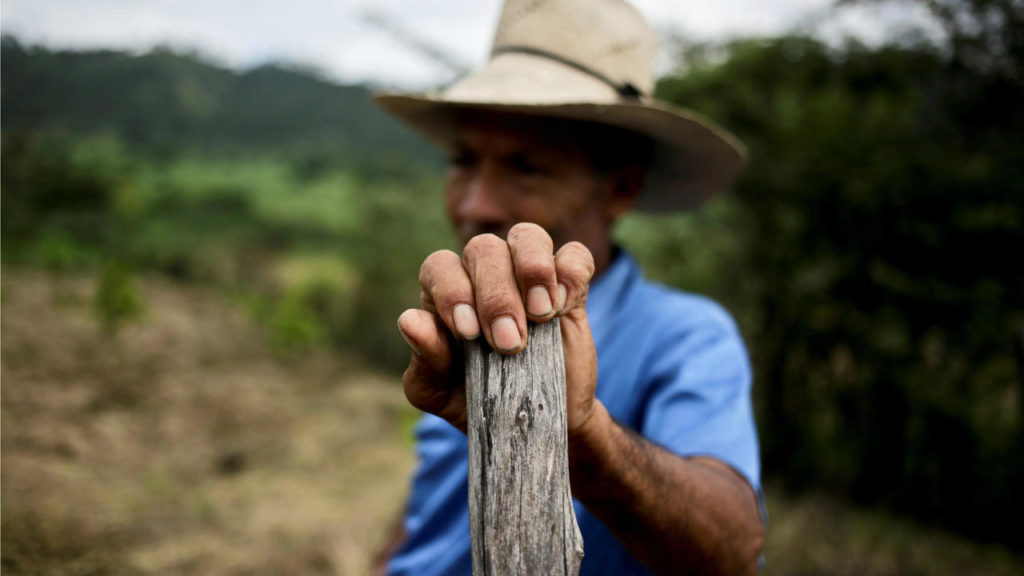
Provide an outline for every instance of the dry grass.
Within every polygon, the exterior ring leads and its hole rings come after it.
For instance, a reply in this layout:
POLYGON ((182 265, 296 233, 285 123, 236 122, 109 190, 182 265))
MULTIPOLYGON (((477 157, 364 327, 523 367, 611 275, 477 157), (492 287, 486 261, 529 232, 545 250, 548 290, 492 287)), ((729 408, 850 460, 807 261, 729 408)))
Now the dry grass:
MULTIPOLYGON (((2 567, 5 574, 85 575, 90 574, 367 574, 371 556, 402 505, 414 459, 404 431, 415 414, 405 404, 395 376, 378 375, 353 358, 320 350, 285 361, 271 353, 262 331, 215 293, 150 279, 141 284, 147 312, 142 321, 128 326, 115 341, 104 337, 91 313, 92 277, 52 277, 27 270, 6 270, 3 279, 2 381, 2 567)), ((879 513, 859 511, 825 497, 788 498, 772 492, 766 574, 824 575, 1024 574, 1024 564, 999 547, 980 545, 879 513)))
POLYGON ((212 293, 151 280, 142 285, 148 313, 142 322, 127 327, 115 341, 104 338, 89 310, 93 280, 9 270, 4 275, 2 350, 3 570, 15 574, 364 574, 386 527, 400 510, 413 459, 408 443, 399 438, 402 423, 412 417, 393 378, 377 376, 354 360, 320 351, 284 361, 270 354, 261 331, 212 293))
POLYGON ((803 496, 797 499, 789 498, 777 491, 769 493, 770 525, 765 550, 767 563, 765 573, 804 576, 924 576, 1016 576, 1024 573, 1024 560, 1014 556, 1003 546, 982 544, 949 534, 940 529, 924 526, 894 517, 886 512, 857 509, 826 495, 803 496))

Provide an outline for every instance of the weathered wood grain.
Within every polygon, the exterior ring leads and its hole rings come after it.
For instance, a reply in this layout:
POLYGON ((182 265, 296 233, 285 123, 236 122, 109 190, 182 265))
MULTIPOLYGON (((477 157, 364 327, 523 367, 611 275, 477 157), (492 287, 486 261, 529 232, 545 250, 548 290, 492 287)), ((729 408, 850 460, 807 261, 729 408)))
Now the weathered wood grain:
POLYGON ((546 323, 530 325, 526 350, 510 357, 493 352, 482 338, 466 344, 466 364, 469 452, 469 502, 473 573, 477 576, 577 575, 583 554, 583 544, 573 509, 569 483, 566 426, 566 407, 564 361, 558 319, 546 323))

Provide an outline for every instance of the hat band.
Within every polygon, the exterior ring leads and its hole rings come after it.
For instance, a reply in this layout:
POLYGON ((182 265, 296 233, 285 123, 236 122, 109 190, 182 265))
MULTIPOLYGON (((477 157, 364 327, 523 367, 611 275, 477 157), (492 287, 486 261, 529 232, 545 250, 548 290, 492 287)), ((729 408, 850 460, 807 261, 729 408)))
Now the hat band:
POLYGON ((496 47, 492 52, 492 57, 506 53, 521 53, 549 59, 584 73, 609 85, 624 99, 638 101, 644 94, 630 82, 621 83, 617 82, 600 72, 575 61, 545 50, 527 46, 515 45, 496 47))

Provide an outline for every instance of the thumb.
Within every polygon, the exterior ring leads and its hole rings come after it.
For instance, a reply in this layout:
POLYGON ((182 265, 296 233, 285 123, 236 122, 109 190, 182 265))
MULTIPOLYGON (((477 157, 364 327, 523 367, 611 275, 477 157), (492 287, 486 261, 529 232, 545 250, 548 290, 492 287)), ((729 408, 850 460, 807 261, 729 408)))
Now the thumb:
POLYGON ((465 433, 466 425, 464 368, 456 356, 460 356, 440 319, 429 312, 417 309, 405 310, 398 320, 399 330, 412 350, 409 365, 403 376, 403 385, 405 394, 410 403, 421 410, 443 418, 465 433))

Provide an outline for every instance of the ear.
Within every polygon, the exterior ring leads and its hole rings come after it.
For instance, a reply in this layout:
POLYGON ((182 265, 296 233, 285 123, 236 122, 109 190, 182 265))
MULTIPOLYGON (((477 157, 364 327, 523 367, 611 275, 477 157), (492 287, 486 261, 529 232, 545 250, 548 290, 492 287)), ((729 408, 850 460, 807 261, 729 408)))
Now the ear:
POLYGON ((606 207, 606 217, 609 222, 616 220, 632 208, 643 188, 646 181, 646 167, 640 164, 632 164, 626 167, 616 170, 610 177, 609 183, 611 188, 609 200, 606 207))

